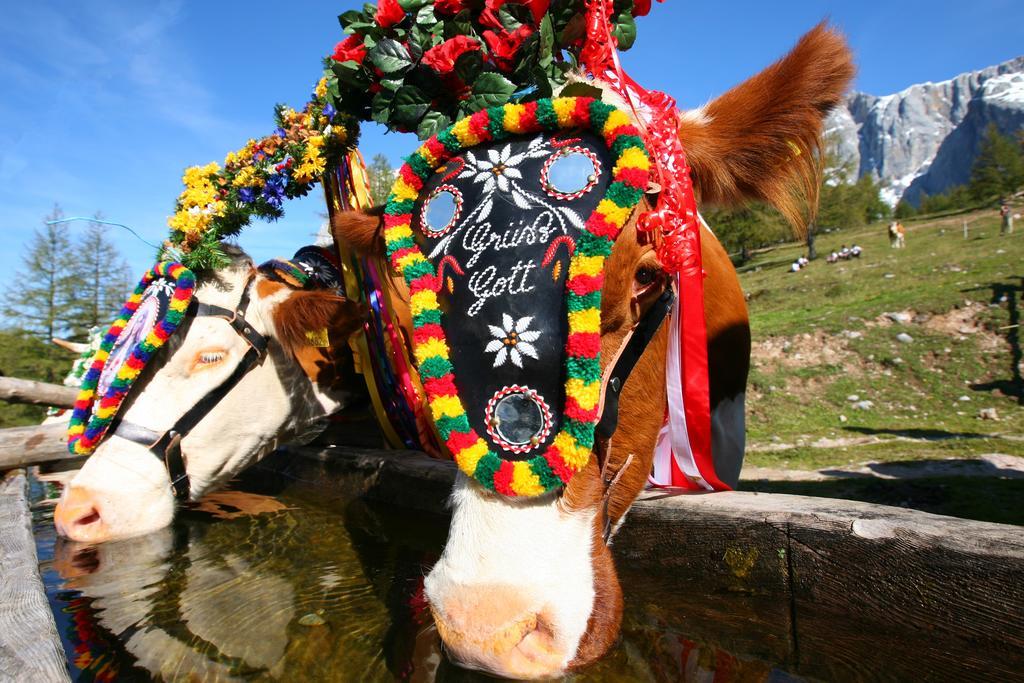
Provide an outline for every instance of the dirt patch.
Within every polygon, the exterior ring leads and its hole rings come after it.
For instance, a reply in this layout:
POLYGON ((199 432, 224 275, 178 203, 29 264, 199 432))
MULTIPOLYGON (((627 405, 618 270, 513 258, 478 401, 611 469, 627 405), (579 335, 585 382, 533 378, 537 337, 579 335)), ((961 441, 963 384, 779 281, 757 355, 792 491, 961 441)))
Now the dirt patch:
POLYGON ((762 369, 770 370, 777 368, 803 368, 816 365, 826 365, 839 366, 846 370, 858 369, 857 356, 849 350, 847 340, 840 336, 828 334, 824 330, 790 336, 777 336, 755 341, 752 347, 752 362, 762 369))
POLYGON ((961 307, 953 309, 944 314, 931 316, 923 325, 928 330, 959 337, 964 336, 973 336, 984 351, 994 351, 1003 347, 1006 342, 1001 336, 987 329, 979 323, 978 319, 985 310, 987 306, 976 302, 970 302, 961 307))

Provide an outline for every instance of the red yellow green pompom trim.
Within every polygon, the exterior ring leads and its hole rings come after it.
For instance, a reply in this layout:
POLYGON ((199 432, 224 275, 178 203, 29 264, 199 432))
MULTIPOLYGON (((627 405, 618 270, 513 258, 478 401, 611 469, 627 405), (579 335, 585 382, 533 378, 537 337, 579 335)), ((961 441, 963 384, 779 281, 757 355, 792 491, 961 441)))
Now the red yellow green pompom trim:
POLYGON ((174 332, 183 320, 194 293, 195 275, 180 263, 160 262, 144 275, 104 337, 83 379, 67 431, 69 452, 73 455, 90 455, 100 444, 121 404, 146 363, 174 332), (144 293, 151 283, 160 278, 173 282, 174 290, 166 315, 150 330, 146 338, 135 346, 131 355, 121 367, 103 396, 96 400, 96 390, 111 350, 140 304, 144 293))
POLYGON ((435 424, 461 470, 486 488, 507 496, 536 496, 563 486, 590 460, 600 397, 600 304, 605 256, 646 189, 650 166, 644 143, 626 113, 607 103, 584 97, 566 97, 493 107, 464 118, 426 141, 400 170, 385 208, 384 233, 389 261, 409 285, 414 328, 414 352, 435 424), (586 223, 570 262, 566 290, 569 330, 565 353, 566 381, 562 428, 546 451, 528 460, 512 461, 500 458, 470 426, 464 406, 457 393, 437 296, 441 286, 435 266, 426 259, 412 237, 412 212, 417 195, 438 167, 467 148, 514 135, 566 129, 589 129, 604 139, 612 158, 612 183, 586 223))

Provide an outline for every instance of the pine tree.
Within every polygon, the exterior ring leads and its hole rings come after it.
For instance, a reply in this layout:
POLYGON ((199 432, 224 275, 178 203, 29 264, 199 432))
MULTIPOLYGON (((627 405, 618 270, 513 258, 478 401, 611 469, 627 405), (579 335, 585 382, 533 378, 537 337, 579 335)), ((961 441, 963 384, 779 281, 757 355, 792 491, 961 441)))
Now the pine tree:
POLYGON ((972 167, 969 188, 975 199, 982 200, 1013 193, 1024 184, 1024 154, 1020 145, 1011 138, 1001 134, 994 123, 988 127, 978 155, 972 167))
MULTIPOLYGON (((75 294, 79 284, 76 272, 76 259, 67 224, 45 224, 35 231, 27 253, 22 260, 22 267, 16 272, 3 313, 23 329, 45 340, 58 336, 64 336, 72 329, 75 303, 75 294)), ((58 220, 64 215, 56 204, 52 213, 43 220, 48 221, 58 220)))
POLYGON ((374 205, 382 205, 386 202, 394 180, 395 172, 390 163, 385 155, 378 153, 373 158, 370 165, 367 169, 370 183, 370 191, 374 205))
MULTIPOLYGON (((130 268, 118 250, 108 238, 107 227, 92 221, 76 244, 76 281, 79 286, 74 309, 74 331, 77 337, 87 335, 91 327, 108 325, 116 315, 127 296, 130 279, 130 268)), ((96 213, 95 218, 100 219, 102 214, 96 213)))

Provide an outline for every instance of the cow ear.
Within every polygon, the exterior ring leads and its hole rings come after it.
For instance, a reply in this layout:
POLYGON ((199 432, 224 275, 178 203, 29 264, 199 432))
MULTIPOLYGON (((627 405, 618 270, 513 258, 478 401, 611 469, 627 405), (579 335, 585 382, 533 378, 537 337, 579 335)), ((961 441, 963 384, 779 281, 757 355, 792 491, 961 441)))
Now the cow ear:
POLYGON ((337 243, 347 245, 363 256, 382 258, 385 253, 385 246, 383 236, 383 206, 360 211, 356 210, 346 211, 335 213, 331 219, 331 225, 332 233, 337 243))
POLYGON ((679 134, 691 166, 698 200, 710 204, 730 205, 752 200, 764 201, 774 206, 800 231, 814 217, 820 183, 820 162, 823 120, 830 110, 839 104, 855 72, 851 53, 844 38, 835 30, 822 23, 802 37, 790 53, 778 62, 699 109, 684 113, 679 121, 679 134))
POLYGON ((281 301, 274 306, 273 317, 276 338, 285 350, 300 359, 312 349, 323 349, 344 346, 349 336, 363 325, 364 308, 359 304, 328 290, 293 290, 281 301))

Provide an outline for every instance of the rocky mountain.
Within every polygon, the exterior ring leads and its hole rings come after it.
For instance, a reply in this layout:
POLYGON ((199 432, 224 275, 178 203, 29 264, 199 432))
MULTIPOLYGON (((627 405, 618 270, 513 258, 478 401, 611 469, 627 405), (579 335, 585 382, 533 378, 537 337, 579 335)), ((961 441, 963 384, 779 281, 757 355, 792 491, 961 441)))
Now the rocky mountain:
POLYGON ((1002 132, 1012 134, 1024 128, 1024 55, 1001 64, 961 75, 947 81, 914 85, 896 94, 881 96, 855 92, 827 119, 826 130, 834 139, 841 157, 850 160, 860 176, 871 174, 883 182, 883 196, 892 206, 902 198, 917 204, 922 193, 933 195, 969 180, 970 169, 988 125, 994 122, 1002 132))

